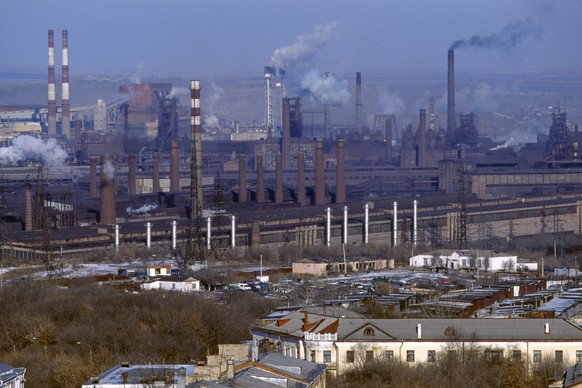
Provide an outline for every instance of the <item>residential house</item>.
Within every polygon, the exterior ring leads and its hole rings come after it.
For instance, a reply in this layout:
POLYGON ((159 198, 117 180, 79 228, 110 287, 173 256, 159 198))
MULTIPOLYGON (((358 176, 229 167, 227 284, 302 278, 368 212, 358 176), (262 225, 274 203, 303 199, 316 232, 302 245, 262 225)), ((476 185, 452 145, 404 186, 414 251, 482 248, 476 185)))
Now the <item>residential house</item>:
POLYGON ((260 321, 252 330, 253 339, 264 346, 270 346, 287 356, 324 364, 333 373, 342 373, 353 367, 375 359, 396 360, 413 363, 424 362, 434 362, 440 355, 454 347, 463 351, 474 347, 484 349, 494 357, 509 357, 525 361, 531 371, 548 356, 557 362, 582 362, 582 329, 566 320, 558 318, 494 319, 477 318, 469 319, 371 319, 346 315, 333 316, 316 309, 304 308, 260 321))
POLYGON ((492 272, 501 271, 516 271, 520 270, 537 271, 538 267, 536 262, 520 259, 515 255, 489 250, 457 250, 443 249, 431 253, 415 255, 408 260, 411 267, 426 267, 433 268, 438 267, 450 269, 475 269, 492 272))
POLYGON ((165 290, 187 292, 193 292, 201 290, 200 285, 200 281, 192 277, 172 275, 167 276, 161 276, 150 279, 141 285, 141 288, 145 290, 165 290))

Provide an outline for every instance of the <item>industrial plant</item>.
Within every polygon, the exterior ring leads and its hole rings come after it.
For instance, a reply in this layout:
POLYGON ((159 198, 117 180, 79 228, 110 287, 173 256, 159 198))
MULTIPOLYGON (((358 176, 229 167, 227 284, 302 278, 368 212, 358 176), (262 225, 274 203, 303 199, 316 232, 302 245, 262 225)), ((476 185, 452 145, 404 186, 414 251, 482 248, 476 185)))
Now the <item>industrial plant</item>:
MULTIPOLYGON (((262 75, 264 95, 262 122, 248 122, 204 113, 205 84, 193 79, 187 93, 169 83, 142 82, 119 85, 118 99, 87 106, 70 106, 75 90, 69 79, 68 31, 62 30, 61 106, 57 105, 54 30, 48 30, 48 97, 46 106, 1 108, 2 146, 0 153, 3 198, 2 249, 3 257, 43 259, 48 264, 59 258, 82 257, 95 248, 118 249, 125 245, 164 245, 187 264, 208 263, 209 253, 225 241, 232 253, 259 252, 262 247, 279 247, 292 243, 302 246, 327 246, 376 243, 397 246, 462 247, 493 238, 509 239, 540 234, 582 234, 582 169, 580 157, 581 134, 564 109, 552 107, 552 125, 534 141, 513 149, 479 131, 492 112, 458 112, 456 103, 455 52, 449 48, 446 57, 446 110, 439 111, 434 96, 427 99, 411 123, 392 113, 374 112, 364 104, 365 73, 355 73, 353 123, 333 117, 334 105, 347 112, 347 89, 333 92, 336 99, 315 98, 307 92, 299 93, 289 86, 290 71, 273 65, 266 66, 262 75)), ((332 74, 315 74, 325 83, 337 82, 332 74)))

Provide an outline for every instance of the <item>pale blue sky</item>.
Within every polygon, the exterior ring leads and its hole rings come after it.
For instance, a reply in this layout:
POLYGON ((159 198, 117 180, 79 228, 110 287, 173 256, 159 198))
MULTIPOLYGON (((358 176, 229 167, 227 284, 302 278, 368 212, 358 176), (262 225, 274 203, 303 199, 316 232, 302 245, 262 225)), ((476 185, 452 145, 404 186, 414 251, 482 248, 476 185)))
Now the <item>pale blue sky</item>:
POLYGON ((0 0, 0 71, 15 69, 30 69, 47 72, 47 29, 54 29, 57 54, 57 73, 60 73, 60 30, 69 29, 70 75, 137 74, 141 77, 168 76, 194 77, 233 74, 260 75, 276 49, 292 45, 302 35, 313 34, 317 27, 334 23, 334 28, 329 37, 315 49, 305 66, 335 73, 372 72, 446 72, 446 51, 454 41, 477 35, 485 36, 499 32, 509 23, 526 20, 532 27, 523 41, 510 51, 465 48, 457 51, 456 60, 458 70, 575 70, 581 68, 582 56, 579 41, 582 36, 582 1, 554 0, 308 0, 75 0, 0 0))

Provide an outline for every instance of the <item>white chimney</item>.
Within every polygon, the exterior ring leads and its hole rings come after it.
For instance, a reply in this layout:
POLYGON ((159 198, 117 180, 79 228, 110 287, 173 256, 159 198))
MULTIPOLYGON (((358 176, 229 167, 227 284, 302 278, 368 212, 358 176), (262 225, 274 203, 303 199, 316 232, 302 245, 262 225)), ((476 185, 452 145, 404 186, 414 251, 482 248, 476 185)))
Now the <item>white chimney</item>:
POLYGON ((234 377, 234 361, 233 359, 229 359, 227 362, 227 379, 233 379, 234 377))
POLYGON ((416 327, 417 333, 417 337, 418 339, 422 339, 422 328, 420 323, 418 324, 417 325, 417 329, 416 327))
POLYGON ((550 327, 549 323, 545 323, 544 326, 544 334, 550 334, 550 327))

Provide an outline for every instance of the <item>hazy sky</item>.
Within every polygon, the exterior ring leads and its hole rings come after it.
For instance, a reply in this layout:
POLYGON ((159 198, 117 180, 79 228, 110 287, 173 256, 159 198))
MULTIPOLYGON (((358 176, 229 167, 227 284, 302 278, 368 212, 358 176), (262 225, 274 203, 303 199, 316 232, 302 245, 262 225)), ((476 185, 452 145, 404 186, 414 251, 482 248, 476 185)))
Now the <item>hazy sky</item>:
POLYGON ((47 71, 47 29, 54 29, 57 55, 57 73, 60 73, 61 29, 69 29, 70 75, 136 74, 141 77, 170 76, 196 77, 229 74, 262 74, 263 67, 269 64, 276 50, 296 65, 334 73, 411 71, 446 72, 446 51, 454 41, 478 35, 485 38, 496 32, 497 41, 516 43, 510 50, 462 48, 456 51, 457 70, 506 70, 537 69, 566 70, 581 69, 582 53, 579 41, 582 36, 582 1, 564 0, 297 0, 0 0, 0 71, 23 69, 47 71))

